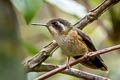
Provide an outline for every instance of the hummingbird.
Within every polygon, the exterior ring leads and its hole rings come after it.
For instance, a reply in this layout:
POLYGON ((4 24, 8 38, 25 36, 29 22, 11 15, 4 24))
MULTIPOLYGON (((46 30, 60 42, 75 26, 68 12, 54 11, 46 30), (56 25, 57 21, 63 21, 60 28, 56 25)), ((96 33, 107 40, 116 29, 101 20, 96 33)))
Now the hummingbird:
MULTIPOLYGON (((67 56, 67 64, 69 67, 69 61, 70 57, 74 57, 72 58, 77 59, 81 57, 89 52, 94 51, 96 51, 96 49, 89 36, 87 35, 79 29, 75 27, 69 22, 66 20, 59 18, 55 18, 57 19, 53 19, 51 20, 46 24, 33 23, 32 25, 43 26, 47 27, 47 28, 53 37, 54 38, 61 49, 63 53, 63 54, 67 56)), ((80 62, 80 63, 89 68, 102 70, 103 71, 108 71, 108 69, 106 65, 105 65, 103 60, 99 55, 97 56, 96 56, 82 62, 80 62)))

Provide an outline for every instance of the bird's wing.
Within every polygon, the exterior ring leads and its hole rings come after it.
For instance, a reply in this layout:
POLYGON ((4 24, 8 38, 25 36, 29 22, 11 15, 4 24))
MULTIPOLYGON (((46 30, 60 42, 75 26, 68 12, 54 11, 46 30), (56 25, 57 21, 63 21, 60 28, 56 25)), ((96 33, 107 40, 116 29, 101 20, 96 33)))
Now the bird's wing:
POLYGON ((82 37, 82 41, 84 41, 84 42, 91 51, 96 51, 96 49, 94 45, 89 37, 90 36, 88 36, 80 30, 78 28, 77 31, 78 35, 82 37))
MULTIPOLYGON (((82 37, 82 41, 84 41, 84 42, 90 50, 91 51, 96 51, 96 49, 93 43, 92 42, 92 41, 89 36, 88 36, 80 30, 78 29, 76 29, 78 34, 78 35, 82 37)), ((99 56, 96 57, 103 61, 103 59, 99 56)))
MULTIPOLYGON (((90 36, 88 36, 80 30, 78 29, 76 29, 78 34, 82 39, 82 40, 87 46, 91 51, 96 51, 96 49, 94 45, 89 37, 90 36)), ((95 67, 99 68, 104 71, 107 71, 107 67, 104 63, 103 59, 98 55, 99 56, 96 56, 90 59, 94 66, 97 66, 95 67)), ((85 63, 83 61, 83 65, 84 64, 86 65, 86 61, 85 63)), ((74 57, 75 59, 77 58, 75 57, 74 57)), ((78 57, 78 56, 77 55, 77 57, 78 57)), ((87 62, 88 62, 88 61, 87 60, 87 62)), ((88 65, 88 64, 87 63, 87 65, 88 65)))

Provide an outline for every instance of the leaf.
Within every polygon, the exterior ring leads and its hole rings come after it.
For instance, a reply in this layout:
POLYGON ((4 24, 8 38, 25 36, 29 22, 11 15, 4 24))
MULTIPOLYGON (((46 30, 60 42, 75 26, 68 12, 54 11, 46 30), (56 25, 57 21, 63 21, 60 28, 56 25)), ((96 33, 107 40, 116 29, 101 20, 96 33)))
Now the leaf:
POLYGON ((32 19, 39 8, 40 7, 40 3, 44 0, 11 0, 13 4, 18 10, 21 14, 22 12, 22 16, 23 15, 25 19, 27 24, 29 24, 31 20, 32 19))
POLYGON ((60 9, 63 10, 63 11, 71 14, 81 18, 85 16, 87 13, 86 8, 75 1, 73 0, 45 0, 48 2, 56 6, 60 9))

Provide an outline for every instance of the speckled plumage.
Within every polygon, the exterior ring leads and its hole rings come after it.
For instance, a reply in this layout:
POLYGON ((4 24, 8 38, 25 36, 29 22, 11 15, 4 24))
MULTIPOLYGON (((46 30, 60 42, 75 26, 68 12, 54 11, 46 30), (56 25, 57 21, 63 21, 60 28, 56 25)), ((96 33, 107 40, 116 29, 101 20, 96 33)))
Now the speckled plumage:
POLYGON ((55 38, 58 44, 61 48, 63 52, 64 55, 65 53, 65 55, 74 57, 75 56, 82 56, 86 53, 88 53, 88 49, 85 43, 80 39, 82 39, 79 35, 78 37, 78 33, 73 29, 69 31, 67 35, 66 34, 64 35, 55 36, 55 38))

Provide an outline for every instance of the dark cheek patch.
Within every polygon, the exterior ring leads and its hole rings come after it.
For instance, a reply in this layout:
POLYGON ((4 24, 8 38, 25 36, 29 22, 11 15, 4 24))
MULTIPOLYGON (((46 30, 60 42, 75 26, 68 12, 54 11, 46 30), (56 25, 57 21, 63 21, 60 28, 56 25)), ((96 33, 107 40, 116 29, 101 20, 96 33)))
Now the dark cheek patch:
POLYGON ((53 22, 52 25, 54 28, 60 32, 63 30, 61 26, 60 25, 59 26, 57 22, 53 22))

